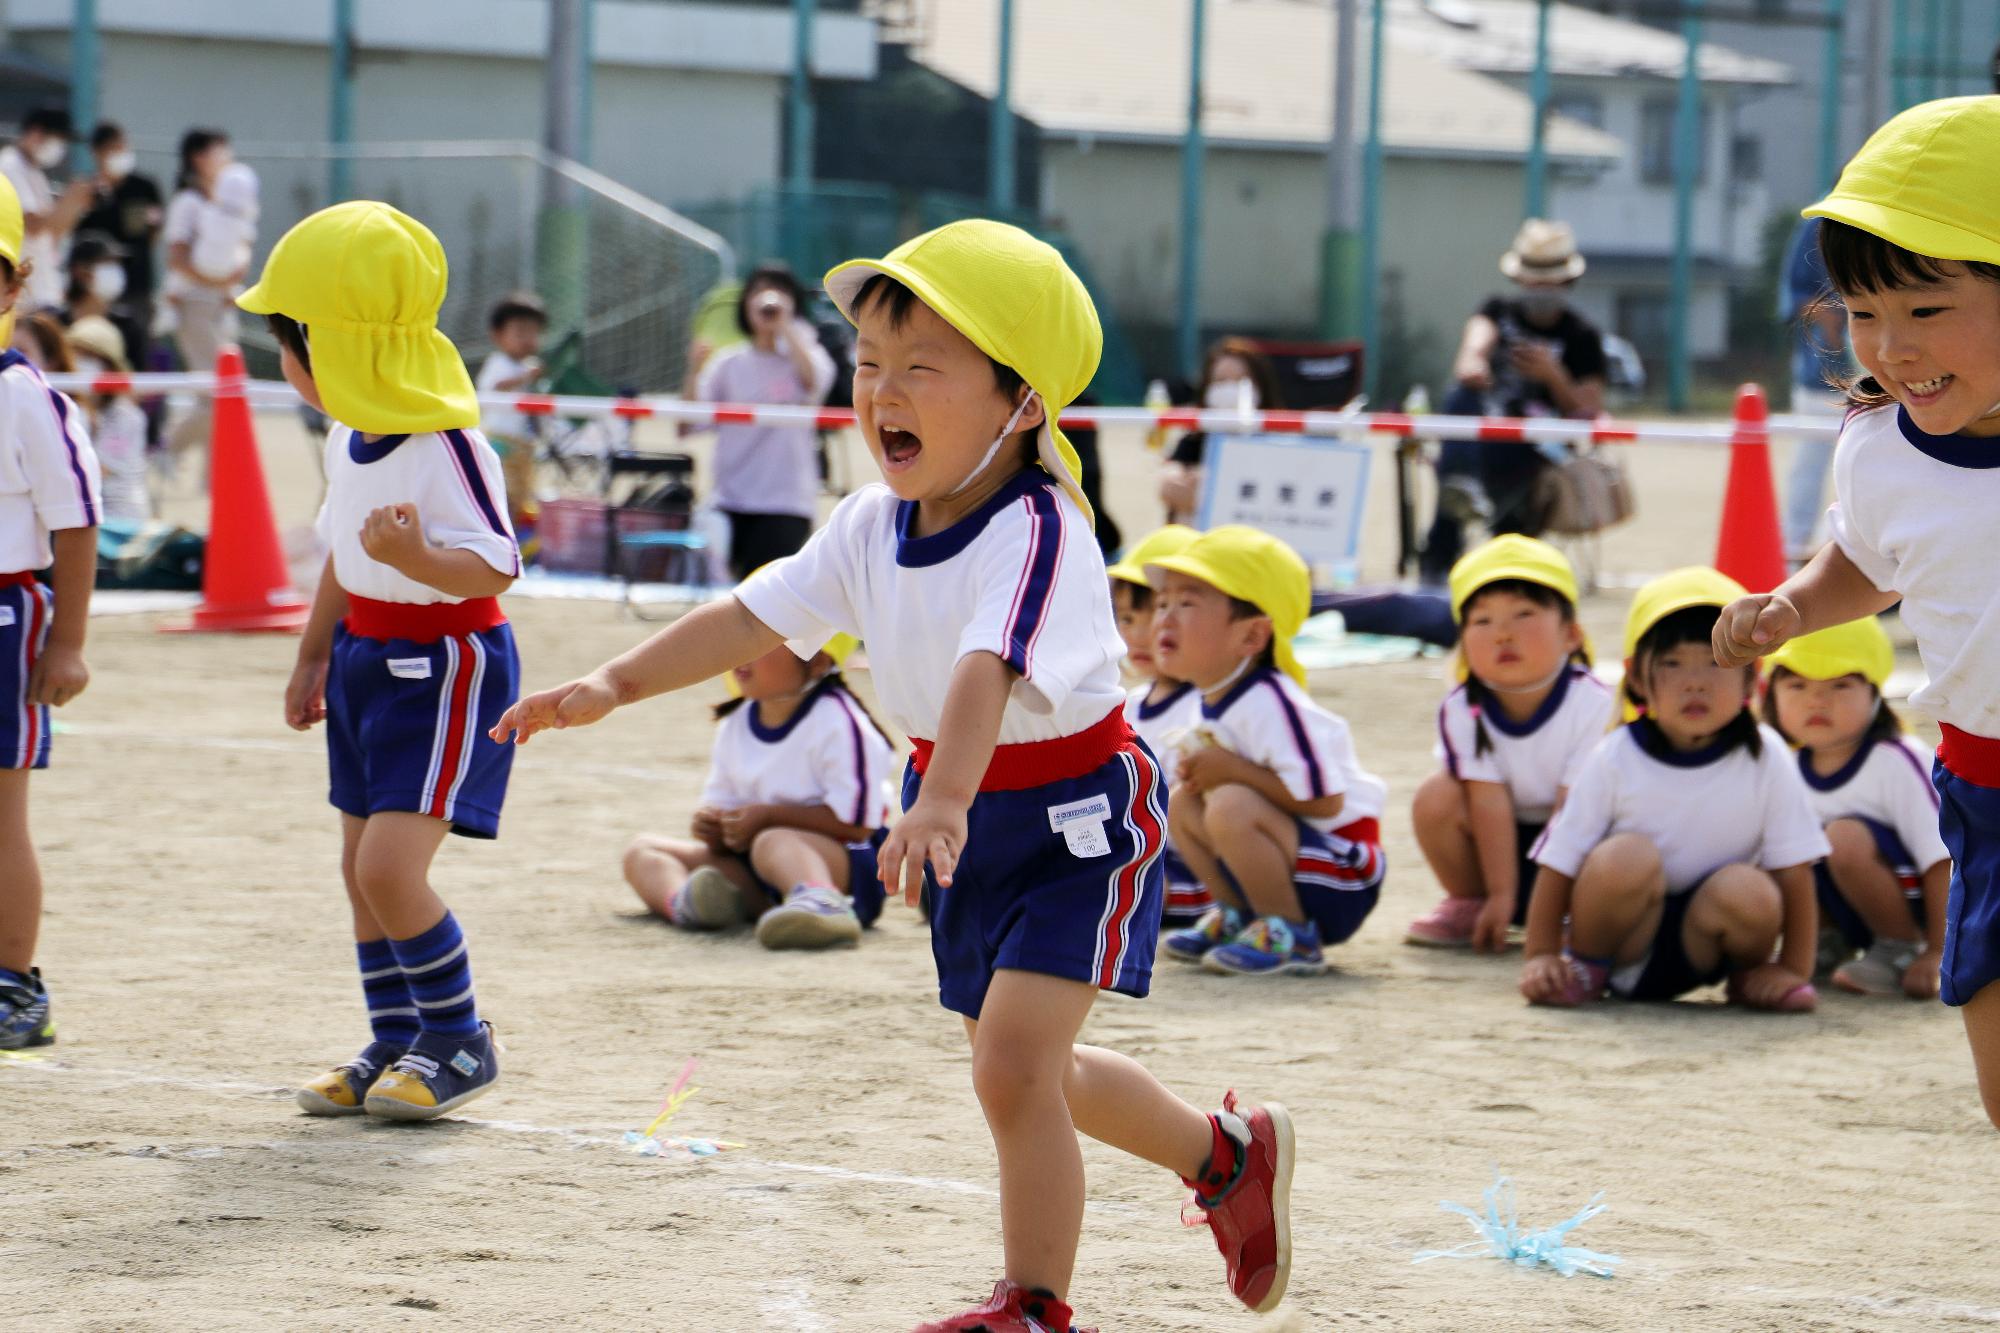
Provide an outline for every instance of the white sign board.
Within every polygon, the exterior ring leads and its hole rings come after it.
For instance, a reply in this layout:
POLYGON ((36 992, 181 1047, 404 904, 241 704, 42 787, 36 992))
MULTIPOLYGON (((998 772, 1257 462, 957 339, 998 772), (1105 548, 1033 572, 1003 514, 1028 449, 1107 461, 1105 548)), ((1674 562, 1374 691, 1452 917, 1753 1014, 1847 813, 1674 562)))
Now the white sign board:
POLYGON ((1357 571, 1359 542, 1371 457, 1368 446, 1343 441, 1282 436, 1226 436, 1210 434, 1204 458, 1205 489, 1199 515, 1201 528, 1238 523, 1261 529, 1288 542, 1315 571, 1328 570, 1337 582, 1351 581, 1357 571))

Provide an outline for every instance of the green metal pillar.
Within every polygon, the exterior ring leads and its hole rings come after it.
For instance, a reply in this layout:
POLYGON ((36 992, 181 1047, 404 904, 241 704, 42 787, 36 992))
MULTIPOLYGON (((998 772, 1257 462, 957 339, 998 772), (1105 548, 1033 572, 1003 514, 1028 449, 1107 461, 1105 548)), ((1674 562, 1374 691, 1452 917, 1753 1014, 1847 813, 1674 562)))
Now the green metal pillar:
POLYGON ((1177 361, 1183 374, 1194 377, 1201 361, 1199 297, 1203 163, 1205 148, 1202 122, 1206 0, 1191 0, 1190 54, 1187 119, 1183 145, 1180 220, 1180 252, 1177 321, 1177 361))
POLYGON ((1699 65, 1701 18, 1690 12, 1680 21, 1685 50, 1674 124, 1675 233, 1670 283, 1668 400, 1671 411, 1686 411, 1690 389, 1689 313, 1692 293, 1694 198, 1702 152, 1699 65))
POLYGON ((1380 244, 1383 210, 1383 172, 1384 152, 1382 125, 1386 0, 1371 0, 1371 23, 1363 179, 1362 274, 1361 330, 1364 347, 1364 393, 1372 399, 1381 376, 1380 313, 1381 281, 1380 244))
POLYGON ((347 152, 352 142, 354 19, 354 0, 332 0, 332 30, 330 42, 330 69, 328 138, 331 149, 328 179, 329 203, 343 202, 350 196, 352 162, 347 152))
POLYGON ((1011 97, 1013 41, 1013 0, 1000 0, 999 13, 996 92, 992 103, 989 130, 989 204, 996 215, 1005 216, 1015 211, 1017 199, 1016 173, 1016 139, 1011 97))
MULTIPOLYGON (((1939 45, 1941 53, 1940 88, 1936 95, 1942 97, 1957 97, 1966 62, 1962 59, 1961 44, 1963 37, 1959 0, 1944 0, 1941 26, 1943 35, 1939 45)), ((1982 87, 1979 92, 1990 91, 1982 87)))
POLYGON ((1891 0, 1891 47, 1890 62, 1891 88, 1891 116, 1910 106, 1915 99, 1911 96, 1914 43, 1909 32, 1913 7, 1912 0, 1891 0))
POLYGON ((1358 16, 1359 0, 1334 0, 1332 67, 1332 131, 1327 160, 1326 224, 1320 254, 1319 333, 1327 339, 1353 339, 1361 335, 1361 232, 1360 219, 1361 162, 1355 131, 1355 112, 1359 99, 1356 79, 1359 63, 1358 16))
POLYGON ((1844 55, 1846 0, 1827 0, 1823 54, 1819 128, 1818 184, 1821 189, 1829 189, 1835 183, 1842 160, 1840 149, 1840 111, 1843 104, 1844 55))
POLYGON ((788 92, 788 138, 789 160, 788 185, 801 197, 811 186, 813 178, 814 131, 811 78, 815 0, 794 0, 794 33, 792 66, 788 92))
POLYGON ((89 140, 99 118, 101 63, 97 0, 73 0, 71 60, 71 110, 75 133, 70 147, 73 168, 81 175, 92 171, 89 140))
POLYGON ((1538 0, 1536 26, 1535 55, 1530 84, 1531 104, 1531 128, 1526 170, 1524 218, 1540 218, 1546 216, 1546 127, 1550 97, 1550 27, 1552 0, 1538 0))
POLYGON ((1946 54, 1941 0, 1924 0, 1924 64, 1921 96, 1923 100, 1934 100, 1944 95, 1941 90, 1944 78, 1946 54))

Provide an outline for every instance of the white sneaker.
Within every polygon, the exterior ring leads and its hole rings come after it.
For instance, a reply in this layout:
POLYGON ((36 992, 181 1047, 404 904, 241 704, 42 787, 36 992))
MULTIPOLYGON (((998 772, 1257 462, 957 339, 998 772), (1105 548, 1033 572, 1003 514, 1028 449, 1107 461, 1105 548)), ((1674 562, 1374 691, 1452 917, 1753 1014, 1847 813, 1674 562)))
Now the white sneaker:
POLYGON ((1833 973, 1834 985, 1852 993, 1869 996, 1898 996, 1902 994, 1902 978, 1909 966, 1922 951, 1922 941, 1877 939, 1860 957, 1842 964, 1833 973))
POLYGON ((768 949, 818 949, 859 943, 862 926, 846 896, 833 888, 822 885, 800 885, 791 890, 783 904, 768 911, 757 921, 755 932, 757 941, 768 949))

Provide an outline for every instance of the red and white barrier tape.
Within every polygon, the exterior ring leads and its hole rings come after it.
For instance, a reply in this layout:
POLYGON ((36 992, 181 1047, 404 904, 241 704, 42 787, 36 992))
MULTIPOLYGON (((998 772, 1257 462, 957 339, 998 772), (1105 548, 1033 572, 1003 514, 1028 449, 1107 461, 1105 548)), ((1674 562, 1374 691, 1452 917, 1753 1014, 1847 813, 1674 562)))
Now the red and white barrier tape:
MULTIPOLYGON (((1381 435, 1402 438, 1474 440, 1493 443, 1558 442, 1605 444, 1728 444, 1739 437, 1734 421, 1649 421, 1527 419, 1321 411, 1241 411, 1230 409, 1087 407, 1064 412, 1063 425, 1082 428, 1116 426, 1347 438, 1381 435)), ((666 396, 627 398, 481 393, 482 407, 509 409, 528 416, 673 420, 699 426, 728 424, 807 425, 822 429, 850 428, 856 420, 851 409, 695 402, 666 396)), ((51 385, 69 392, 160 394, 217 392, 216 376, 205 373, 49 375, 51 385)), ((1773 416, 1762 426, 1768 435, 1829 440, 1838 434, 1839 421, 1824 416, 1773 416)), ((298 395, 283 381, 248 380, 243 393, 254 405, 296 405, 298 395)))

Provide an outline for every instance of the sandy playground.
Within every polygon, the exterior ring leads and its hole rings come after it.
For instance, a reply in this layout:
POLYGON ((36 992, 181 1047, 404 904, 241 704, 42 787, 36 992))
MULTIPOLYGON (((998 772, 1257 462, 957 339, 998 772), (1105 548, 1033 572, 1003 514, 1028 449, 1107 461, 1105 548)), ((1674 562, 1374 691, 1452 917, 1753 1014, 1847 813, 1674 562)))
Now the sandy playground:
MULTIPOLYGON (((40 961, 54 989, 62 1041, 38 1059, 0 1060, 0 1326, 9 1329, 432 1329, 895 1330, 975 1304, 1001 1269, 991 1155, 957 1021, 938 1007, 923 925, 898 905, 855 953, 767 956, 745 938, 688 938, 638 914, 615 863, 631 833, 682 823, 706 765, 712 692, 670 699, 522 752, 497 846, 451 840, 437 877, 472 938, 482 1005, 507 1042, 504 1083, 465 1115, 423 1126, 305 1118, 287 1089, 364 1040, 319 736, 295 737, 279 721, 290 640, 161 636, 156 615, 96 619, 91 692, 63 713, 55 767, 35 782, 35 825, 51 890, 40 961), (633 1156, 620 1135, 649 1121, 676 1070, 697 1053, 699 1090, 669 1130, 744 1145, 707 1161, 633 1156)), ((1708 997, 1669 1006, 1530 1012, 1512 990, 1517 964, 1405 948, 1400 930, 1436 893, 1411 836, 1406 802, 1430 760, 1441 664, 1418 661, 1320 674, 1314 691, 1353 722, 1362 759, 1394 787, 1385 829, 1392 869, 1380 909, 1323 980, 1242 983, 1162 962, 1150 1001, 1102 1000, 1086 1036, 1142 1057, 1178 1091, 1209 1105, 1229 1086, 1290 1105, 1300 1132, 1292 1296, 1262 1321, 1233 1305, 1207 1233, 1178 1225, 1179 1185, 1163 1173, 1087 1144, 1092 1196, 1073 1300, 1105 1330, 1366 1329, 1910 1330, 2000 1325, 1998 1137, 1981 1116, 1957 1020, 1940 1006, 1829 995, 1811 1017, 1750 1016, 1708 997), (1490 1260, 1411 1264, 1413 1253, 1473 1238, 1438 1201, 1476 1203, 1495 1166, 1517 1178, 1527 1217, 1553 1223, 1602 1189, 1612 1209, 1576 1237, 1626 1260, 1615 1280, 1517 1271, 1490 1260)), ((1724 463, 1720 452, 1637 451, 1643 515, 1603 546, 1610 582, 1708 557, 1724 463)), ((542 686, 587 668, 646 632, 608 604, 511 599, 529 683, 542 686)), ((259 421, 282 523, 303 525, 316 502, 317 472, 294 421, 272 414, 259 421)), ((1132 439, 1107 439, 1114 510, 1132 533, 1150 526, 1150 470, 1132 439)), ((1390 474, 1377 469, 1367 558, 1385 576, 1393 547, 1390 474)), ((1611 586, 1586 607, 1597 642, 1616 644, 1625 594, 1611 586)))

